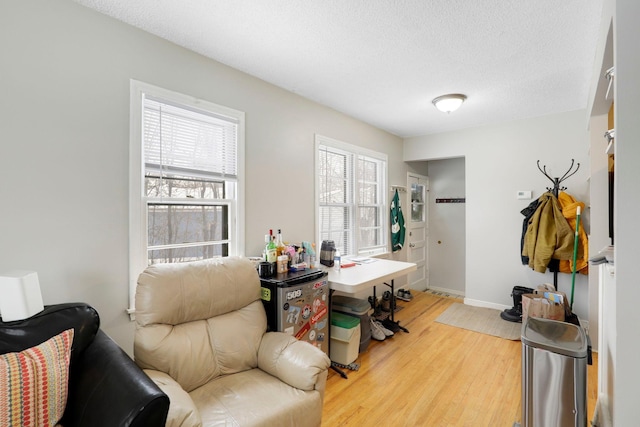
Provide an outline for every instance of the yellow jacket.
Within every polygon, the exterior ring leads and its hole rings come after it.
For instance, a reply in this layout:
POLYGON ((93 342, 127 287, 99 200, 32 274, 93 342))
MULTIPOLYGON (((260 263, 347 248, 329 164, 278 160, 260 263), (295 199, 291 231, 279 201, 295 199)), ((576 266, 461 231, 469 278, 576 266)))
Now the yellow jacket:
POLYGON ((528 225, 523 248, 522 255, 529 257, 529 266, 535 271, 545 273, 550 259, 569 260, 573 258, 574 234, 562 213, 558 200, 551 192, 546 192, 539 198, 540 204, 531 218, 528 225))
MULTIPOLYGON (((576 263, 576 271, 584 274, 588 274, 588 238, 584 228, 584 224, 582 220, 585 209, 584 203, 578 201, 568 193, 562 192, 558 195, 558 200, 562 209, 562 213, 573 231, 575 239, 576 218, 577 208, 579 205, 581 209, 581 219, 579 231, 578 255, 576 263)), ((559 271, 565 273, 572 273, 572 259, 570 260, 562 260, 559 264, 559 271)))

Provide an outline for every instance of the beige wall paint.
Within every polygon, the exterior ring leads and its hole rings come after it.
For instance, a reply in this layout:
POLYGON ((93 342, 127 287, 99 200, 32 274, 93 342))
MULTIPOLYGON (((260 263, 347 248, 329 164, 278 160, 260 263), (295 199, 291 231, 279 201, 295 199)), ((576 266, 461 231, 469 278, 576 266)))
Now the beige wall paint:
POLYGON ((388 154, 390 183, 405 183, 407 167, 402 161, 402 139, 366 124, 114 20, 70 1, 31 0, 0 3, 0 104, 0 198, 3 204, 0 225, 0 271, 19 268, 38 271, 45 304, 83 300, 98 309, 104 330, 131 354, 135 327, 124 312, 128 304, 128 213, 129 83, 132 78, 246 112, 246 254, 260 254, 265 232, 270 228, 282 228, 285 238, 294 241, 314 239, 314 134, 320 134, 388 154), (286 186, 287 192, 275 190, 286 186))
MULTIPOLYGON (((465 297, 468 303, 501 309, 513 306, 510 294, 513 286, 553 283, 553 275, 537 273, 522 265, 519 256, 523 217, 520 213, 532 200, 517 200, 516 195, 519 190, 531 190, 534 198, 539 197, 552 183, 537 170, 536 161, 540 160, 552 176, 561 176, 569 168, 572 158, 581 164, 580 170, 565 182, 568 192, 588 204, 589 144, 585 110, 571 112, 427 136, 405 139, 405 160, 410 161, 443 159, 458 157, 465 157, 465 226, 466 230, 465 297)), ((576 280, 574 311, 583 319, 588 320, 588 277, 579 275, 576 280)), ((569 295, 571 284, 571 274, 559 274, 559 289, 569 295)), ((588 226, 588 215, 583 218, 588 226)))
POLYGON ((429 240, 428 244, 429 262, 429 287, 438 290, 443 290, 451 292, 457 295, 465 296, 465 251, 466 241, 465 219, 466 203, 436 203, 437 198, 464 198, 466 194, 465 189, 465 158, 460 158, 428 161, 429 177, 429 240))

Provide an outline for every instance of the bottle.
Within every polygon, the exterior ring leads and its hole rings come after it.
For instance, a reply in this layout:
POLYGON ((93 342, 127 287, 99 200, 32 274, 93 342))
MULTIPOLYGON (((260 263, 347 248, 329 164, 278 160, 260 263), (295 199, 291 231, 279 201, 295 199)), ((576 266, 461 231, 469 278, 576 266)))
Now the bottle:
POLYGON ((270 238, 269 234, 265 234, 264 241, 265 246, 263 252, 263 261, 268 262, 268 246, 270 238))
POLYGON ((277 261, 277 248, 275 244, 275 238, 272 233, 272 229, 271 231, 270 229, 269 240, 266 246, 266 254, 267 262, 272 263, 276 263, 277 261))
POLYGON ((286 253, 286 247, 283 242, 282 234, 281 229, 278 229, 277 237, 276 242, 277 252, 277 256, 285 255, 286 253))
POLYGON ((309 263, 309 268, 316 268, 316 260, 315 243, 312 243, 311 245, 311 249, 309 255, 310 265, 309 263))
POLYGON ((335 250, 334 260, 334 264, 333 266, 335 270, 340 271, 341 265, 341 257, 340 253, 338 249, 335 250))
POLYGON ((278 274, 285 273, 288 271, 288 257, 286 254, 282 255, 277 256, 277 272, 278 274))

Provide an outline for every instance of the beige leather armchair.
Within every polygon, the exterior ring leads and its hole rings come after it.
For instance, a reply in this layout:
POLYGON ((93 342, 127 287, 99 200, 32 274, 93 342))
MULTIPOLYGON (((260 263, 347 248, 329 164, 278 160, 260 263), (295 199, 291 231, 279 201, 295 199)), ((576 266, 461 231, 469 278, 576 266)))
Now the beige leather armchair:
POLYGON ((135 361, 171 399, 166 426, 320 426, 324 391, 330 359, 322 351, 311 345, 279 332, 267 332, 266 316, 260 297, 260 281, 252 263, 242 258, 224 258, 189 263, 152 265, 139 276, 136 297, 136 332, 134 348, 135 361))

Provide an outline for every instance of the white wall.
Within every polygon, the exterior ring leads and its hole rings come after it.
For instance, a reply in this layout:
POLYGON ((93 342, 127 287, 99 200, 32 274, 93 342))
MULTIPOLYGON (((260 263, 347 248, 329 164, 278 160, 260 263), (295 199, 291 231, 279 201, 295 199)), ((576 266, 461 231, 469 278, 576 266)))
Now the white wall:
POLYGON ((465 292, 465 250, 466 244, 465 233, 465 203, 436 203, 437 198, 465 198, 465 158, 460 158, 428 161, 429 179, 429 240, 428 245, 429 287, 436 290, 445 291, 464 296, 465 292))
MULTIPOLYGON (((590 151, 591 175, 589 180, 590 190, 590 218, 591 232, 589 236, 589 250, 592 257, 611 243, 609 236, 608 193, 608 160, 605 151, 607 144, 604 134, 608 129, 607 120, 607 115, 594 116, 590 121, 590 135, 591 147, 590 151)), ((599 339, 598 331, 599 316, 597 316, 599 303, 598 292, 599 280, 598 267, 593 265, 589 279, 589 289, 593 291, 589 292, 589 310, 590 314, 589 333, 594 351, 599 351, 598 343, 599 339)))
POLYGON ((594 210, 594 225, 603 222, 596 206, 602 206, 601 178, 603 168, 601 132, 606 125, 604 115, 612 102, 604 99, 604 93, 607 82, 602 75, 611 65, 615 65, 614 104, 615 142, 614 234, 615 242, 615 287, 606 282, 602 290, 603 299, 601 303, 603 312, 600 360, 603 371, 598 373, 601 386, 598 404, 601 414, 611 410, 614 426, 629 426, 638 424, 638 404, 637 393, 640 382, 640 367, 637 362, 640 351, 640 311, 637 304, 640 299, 640 288, 638 284, 638 243, 640 239, 640 230, 637 213, 640 209, 638 186, 640 182, 640 146, 638 142, 640 131, 638 100, 640 96, 640 57, 636 43, 640 37, 640 28, 637 24, 637 18, 640 14, 640 3, 635 0, 604 0, 600 33, 600 41, 594 64, 590 113, 594 116, 591 120, 593 137, 591 154, 594 166, 592 187, 594 210))
MULTIPOLYGON (((565 182, 569 193, 581 201, 588 202, 588 182, 589 170, 587 125, 585 110, 565 113, 434 135, 405 139, 404 160, 413 161, 465 157, 466 191, 466 299, 468 303, 499 308, 512 307, 510 292, 514 285, 535 285, 554 282, 552 273, 537 273, 522 265, 520 259, 520 245, 523 217, 520 213, 532 200, 516 200, 517 190, 531 190, 535 199, 553 184, 537 170, 536 161, 540 160, 552 177, 561 176, 569 168, 572 158, 581 164, 579 171, 565 182)), ((573 310, 583 319, 588 319, 588 277, 577 275, 573 310)), ((559 274, 559 289, 569 295, 571 287, 571 274, 559 274)), ((585 221, 588 227, 588 214, 585 221)))
POLYGON ((0 1, 0 168, 0 237, 0 271, 19 268, 38 271, 45 304, 84 300, 98 309, 104 330, 131 354, 134 328, 124 311, 128 304, 128 202, 129 82, 132 78, 246 112, 246 254, 260 254, 266 230, 282 228, 285 238, 292 241, 311 240, 314 235, 314 133, 318 133, 388 154, 390 183, 405 183, 408 167, 402 162, 402 141, 394 136, 179 47, 67 0, 0 1), (284 181, 291 192, 283 198, 274 191, 276 181, 284 181))
POLYGON ((615 195, 614 222, 616 282, 616 337, 611 337, 616 343, 613 416, 615 426, 629 426, 638 424, 638 389, 640 382, 640 367, 637 360, 640 349, 640 310, 637 305, 640 300, 640 287, 638 283, 638 245, 640 241, 640 227, 638 223, 638 212, 640 212, 640 192, 638 188, 640 181, 640 126, 638 102, 640 98, 640 56, 638 52, 638 40, 640 40, 640 29, 637 19, 640 14, 640 3, 636 0, 616 0, 614 21, 615 101, 615 111, 614 116, 616 136, 615 147, 615 195))

